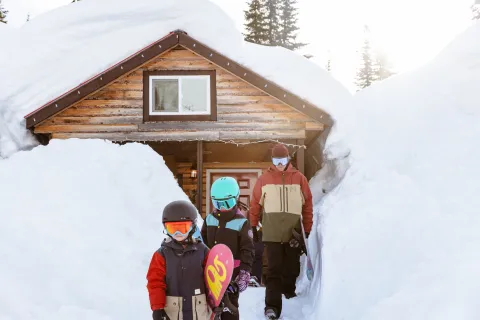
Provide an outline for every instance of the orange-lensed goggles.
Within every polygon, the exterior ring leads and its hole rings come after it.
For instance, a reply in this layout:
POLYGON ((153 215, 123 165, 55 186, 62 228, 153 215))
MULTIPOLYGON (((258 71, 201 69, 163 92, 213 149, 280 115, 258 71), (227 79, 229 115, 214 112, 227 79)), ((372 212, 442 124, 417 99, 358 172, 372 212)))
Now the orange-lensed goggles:
POLYGON ((191 231, 192 225, 192 221, 181 221, 177 222, 167 222, 165 223, 165 227, 168 233, 172 235, 178 232, 182 234, 187 234, 191 231))

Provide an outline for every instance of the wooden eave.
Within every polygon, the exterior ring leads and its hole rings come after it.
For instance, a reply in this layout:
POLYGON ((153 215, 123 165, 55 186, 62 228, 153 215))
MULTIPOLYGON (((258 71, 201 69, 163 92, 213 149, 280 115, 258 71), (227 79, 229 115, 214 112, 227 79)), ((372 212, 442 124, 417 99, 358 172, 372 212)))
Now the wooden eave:
POLYGON ((35 111, 25 116, 27 129, 31 129, 42 122, 55 115, 99 90, 109 85, 119 78, 133 71, 163 53, 179 45, 199 55, 238 77, 262 91, 272 96, 327 127, 332 127, 333 121, 330 115, 311 103, 274 83, 266 79, 258 74, 221 54, 189 36, 181 30, 178 30, 170 33, 166 36, 101 73, 93 77, 61 96, 47 103, 35 111))

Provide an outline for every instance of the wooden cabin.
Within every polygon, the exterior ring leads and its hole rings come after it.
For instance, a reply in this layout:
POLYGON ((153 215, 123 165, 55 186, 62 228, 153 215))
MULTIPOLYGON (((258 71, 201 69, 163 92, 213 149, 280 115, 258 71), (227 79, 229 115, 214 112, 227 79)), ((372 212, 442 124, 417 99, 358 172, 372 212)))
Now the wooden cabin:
POLYGON ((332 124, 331 117, 316 106, 261 76, 191 37, 182 31, 175 31, 85 82, 26 116, 26 126, 42 140, 75 138, 90 139, 105 139, 120 143, 139 142, 147 144, 161 155, 183 189, 204 215, 211 210, 209 191, 211 183, 220 176, 227 175, 237 177, 241 190, 241 200, 248 205, 253 187, 258 177, 270 164, 271 146, 278 141, 288 144, 294 157, 294 165, 304 173, 306 163, 310 168, 310 176, 319 168, 321 159, 305 159, 305 149, 320 137, 326 137, 332 124))

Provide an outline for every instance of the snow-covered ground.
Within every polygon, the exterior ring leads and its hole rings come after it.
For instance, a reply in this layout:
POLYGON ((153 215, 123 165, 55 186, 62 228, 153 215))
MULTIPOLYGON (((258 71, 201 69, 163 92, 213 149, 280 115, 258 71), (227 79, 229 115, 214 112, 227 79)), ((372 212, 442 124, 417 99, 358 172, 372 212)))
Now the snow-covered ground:
MULTIPOLYGON (((316 227, 323 233, 323 277, 320 298, 313 294, 310 299, 315 306, 313 319, 353 319, 358 320, 393 319, 480 319, 480 307, 476 300, 480 293, 480 231, 480 198, 477 194, 480 190, 480 94, 480 25, 476 25, 454 41, 430 64, 414 72, 395 77, 361 92, 354 98, 355 104, 354 124, 341 134, 347 138, 351 153, 349 159, 350 167, 339 187, 323 199, 321 224, 316 227)), ((314 185, 317 189, 322 185, 318 180, 314 185)))
POLYGON ((158 249, 163 238, 161 219, 163 207, 171 201, 179 199, 188 200, 161 157, 147 146, 136 144, 122 146, 102 141, 69 140, 65 141, 52 141, 48 147, 40 146, 28 152, 20 152, 5 160, 0 160, 0 320, 65 320, 148 319, 150 315, 146 282, 146 273, 153 252, 158 249))
MULTIPOLYGON (((10 157, 0 161, 0 320, 107 320, 148 319, 150 315, 145 276, 151 256, 162 240, 161 211, 172 200, 186 198, 161 158, 146 146, 135 144, 122 146, 100 141, 55 141, 30 151, 16 152, 33 145, 21 121, 25 114, 132 52, 158 38, 159 34, 145 31, 155 29, 162 35, 176 28, 185 29, 200 40, 247 65, 325 108, 338 122, 328 144, 329 164, 311 182, 315 203, 315 226, 309 241, 317 275, 311 284, 303 275, 298 282, 300 297, 285 302, 284 319, 373 320, 480 319, 480 311, 475 299, 480 295, 480 222, 478 193, 480 189, 480 111, 479 107, 480 59, 480 25, 473 27, 455 41, 430 64, 412 73, 397 76, 357 94, 352 106, 340 86, 307 61, 282 49, 272 49, 298 63, 288 78, 279 66, 266 64, 266 49, 243 44, 239 34, 220 44, 218 39, 235 31, 232 24, 217 7, 199 0, 166 1, 138 0, 134 5, 120 6, 118 0, 83 1, 39 17, 19 30, 5 30, 10 36, 8 48, 0 54, 0 67, 9 77, 0 77, 0 155, 10 157), (217 16, 210 27, 196 9, 217 16), (105 39, 122 39, 126 34, 128 41, 111 43, 105 39), (100 49, 108 43, 110 50, 82 50, 86 47, 100 49), (252 58, 251 49, 258 54, 258 61, 252 58), (217 29, 219 18, 225 28, 217 29), (127 37, 139 33, 146 37, 127 37)), ((242 320, 260 319, 263 312, 263 289, 249 289, 240 300, 242 320)))

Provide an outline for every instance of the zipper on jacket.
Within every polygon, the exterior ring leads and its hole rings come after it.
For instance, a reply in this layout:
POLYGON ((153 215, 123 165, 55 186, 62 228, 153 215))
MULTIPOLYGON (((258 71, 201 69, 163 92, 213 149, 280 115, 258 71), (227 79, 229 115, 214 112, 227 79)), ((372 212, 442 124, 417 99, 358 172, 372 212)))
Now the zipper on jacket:
POLYGON ((285 209, 285 179, 284 172, 282 172, 282 183, 283 187, 282 190, 283 194, 282 203, 283 208, 282 212, 286 212, 285 209))
POLYGON ((289 197, 289 192, 287 187, 285 187, 286 191, 285 189, 286 197, 286 212, 289 212, 289 207, 288 209, 289 202, 288 195, 289 197))
POLYGON ((282 191, 283 190, 279 189, 280 205, 280 211, 283 212, 283 200, 282 191))

